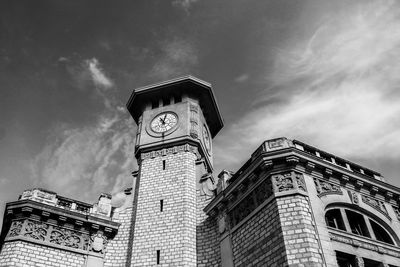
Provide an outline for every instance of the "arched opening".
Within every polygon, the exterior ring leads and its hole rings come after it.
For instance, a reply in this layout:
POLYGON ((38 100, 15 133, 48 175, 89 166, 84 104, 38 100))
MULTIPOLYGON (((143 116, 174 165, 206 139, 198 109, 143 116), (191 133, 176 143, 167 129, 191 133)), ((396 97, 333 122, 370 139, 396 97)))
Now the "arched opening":
POLYGON ((327 210, 325 214, 326 226, 337 229, 376 240, 382 242, 393 245, 395 245, 394 239, 390 233, 390 231, 385 229, 382 225, 378 222, 379 220, 370 215, 365 212, 348 208, 342 207, 335 207, 327 210))

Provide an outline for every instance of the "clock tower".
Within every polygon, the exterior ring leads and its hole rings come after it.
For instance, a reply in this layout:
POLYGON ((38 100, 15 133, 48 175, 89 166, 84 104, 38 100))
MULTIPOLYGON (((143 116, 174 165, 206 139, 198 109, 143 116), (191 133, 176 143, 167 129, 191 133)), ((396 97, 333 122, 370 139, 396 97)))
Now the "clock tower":
POLYGON ((208 265, 216 265, 219 255, 212 256, 206 250, 214 246, 218 246, 212 251, 219 251, 218 235, 214 230, 212 224, 202 210, 210 201, 213 195, 214 180, 212 175, 213 167, 213 155, 212 140, 224 125, 210 84, 192 76, 187 76, 156 84, 135 89, 128 102, 127 108, 138 126, 136 135, 135 152, 139 167, 139 171, 136 182, 135 196, 134 227, 131 262, 132 266, 196 266, 201 263, 208 265))

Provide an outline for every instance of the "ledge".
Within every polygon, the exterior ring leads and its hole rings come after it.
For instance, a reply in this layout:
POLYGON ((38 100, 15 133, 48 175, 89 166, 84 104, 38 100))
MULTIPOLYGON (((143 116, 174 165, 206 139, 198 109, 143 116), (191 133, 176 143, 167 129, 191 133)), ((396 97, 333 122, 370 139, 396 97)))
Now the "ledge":
POLYGON ((395 257, 400 258, 400 248, 396 246, 386 243, 365 237, 345 232, 329 227, 328 229, 329 233, 329 236, 332 241, 343 243, 350 245, 354 247, 358 247, 369 250, 377 252, 377 253, 389 255, 395 257))

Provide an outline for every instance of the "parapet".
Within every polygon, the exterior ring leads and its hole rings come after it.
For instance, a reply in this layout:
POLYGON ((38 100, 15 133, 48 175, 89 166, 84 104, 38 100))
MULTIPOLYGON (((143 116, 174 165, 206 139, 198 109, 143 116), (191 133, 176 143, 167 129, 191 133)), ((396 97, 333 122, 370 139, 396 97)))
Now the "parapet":
POLYGON ((98 202, 93 205, 79 201, 60 196, 53 192, 38 188, 26 190, 20 196, 18 201, 10 202, 6 204, 3 227, 0 239, 0 244, 4 244, 15 241, 23 241, 60 249, 71 252, 100 258, 104 257, 105 248, 108 241, 114 237, 118 230, 119 223, 112 221, 111 195, 107 194, 101 194, 98 202))

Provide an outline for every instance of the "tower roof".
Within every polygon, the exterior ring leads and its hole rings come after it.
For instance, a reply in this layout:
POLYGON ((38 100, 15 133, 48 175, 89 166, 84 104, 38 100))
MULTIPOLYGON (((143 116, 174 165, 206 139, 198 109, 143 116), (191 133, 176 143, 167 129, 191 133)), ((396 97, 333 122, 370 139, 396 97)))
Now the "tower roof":
POLYGON ((220 131, 223 126, 223 120, 219 111, 218 105, 213 93, 211 84, 189 75, 158 83, 138 88, 134 90, 126 106, 131 115, 137 124, 140 116, 148 103, 157 98, 174 95, 186 95, 197 98, 200 105, 210 130, 212 137, 213 137, 220 131))

